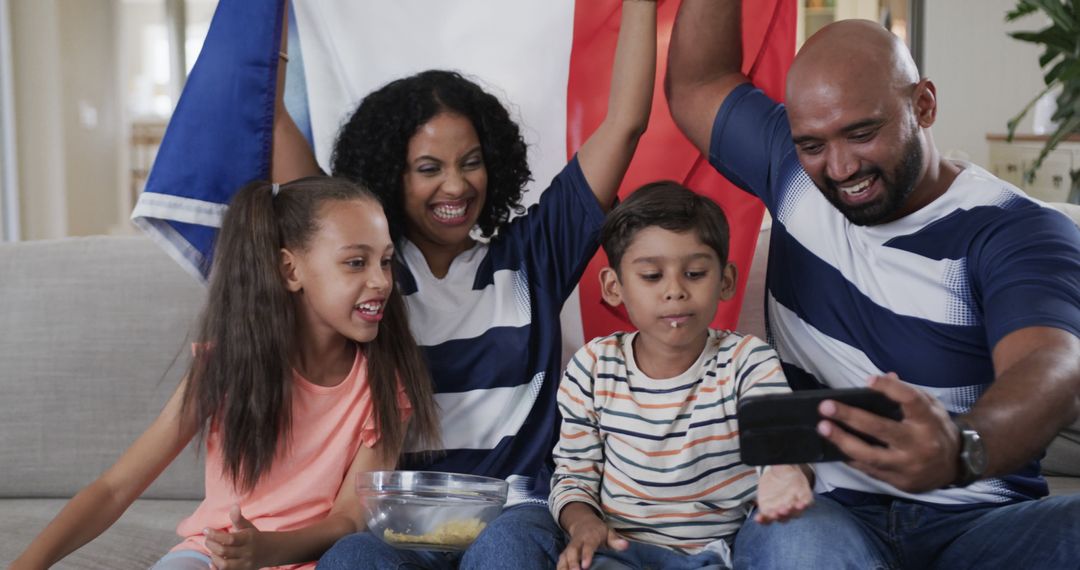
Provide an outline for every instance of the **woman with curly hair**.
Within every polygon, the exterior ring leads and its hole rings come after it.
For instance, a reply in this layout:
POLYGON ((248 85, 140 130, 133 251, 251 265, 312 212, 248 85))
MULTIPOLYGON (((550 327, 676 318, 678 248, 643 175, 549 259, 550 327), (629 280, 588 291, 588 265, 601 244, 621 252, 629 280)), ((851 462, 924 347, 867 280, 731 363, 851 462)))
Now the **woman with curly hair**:
MULTIPOLYGON (((331 161, 333 173, 358 180, 364 180, 393 211, 389 216, 394 239, 424 240, 435 234, 460 247, 471 247, 470 229, 478 226, 481 237, 489 238, 514 214, 524 213, 520 203, 524 187, 531 179, 526 146, 518 126, 498 99, 470 80, 453 71, 429 70, 390 83, 367 96, 340 130, 331 161), (429 159, 423 164, 409 164, 418 156, 409 156, 431 132, 453 141, 465 140, 455 128, 466 131, 472 129, 478 146, 466 157, 463 172, 485 174, 486 180, 474 184, 482 195, 467 205, 463 221, 437 216, 431 228, 409 230, 411 224, 423 224, 424 213, 409 211, 419 203, 410 200, 422 193, 414 190, 435 185, 425 181, 439 179, 431 175, 440 167, 429 159)), ((423 251, 430 249, 416 244, 423 251)))
MULTIPOLYGON (((560 310, 598 247, 598 232, 648 122, 654 88, 656 49, 656 1, 624 0, 606 118, 530 209, 521 207, 522 190, 531 177, 521 132, 501 102, 469 79, 450 71, 427 71, 392 82, 366 96, 341 130, 332 155, 332 173, 359 182, 380 196, 398 248, 396 279, 406 301, 411 328, 423 350, 434 382, 443 436, 441 449, 411 448, 403 468, 484 475, 507 480, 511 486, 507 507, 461 556, 393 549, 365 531, 342 539, 321 559, 320 568, 396 568, 406 565, 433 568, 554 568, 565 542, 563 532, 546 507, 560 415, 555 401, 561 370, 560 310)), ((274 148, 273 179, 281 181, 318 170, 310 149, 289 118, 279 95, 274 148)))

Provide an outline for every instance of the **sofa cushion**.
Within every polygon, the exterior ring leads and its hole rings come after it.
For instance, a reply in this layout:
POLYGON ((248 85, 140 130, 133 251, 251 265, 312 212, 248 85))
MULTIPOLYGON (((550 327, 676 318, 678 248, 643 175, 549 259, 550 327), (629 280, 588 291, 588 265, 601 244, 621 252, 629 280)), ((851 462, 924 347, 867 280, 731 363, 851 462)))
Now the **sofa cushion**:
MULTIPOLYGON (((185 500, 157 500, 143 499, 135 502, 109 530, 53 567, 58 570, 71 569, 126 569, 147 568, 181 541, 175 533, 176 524, 196 510, 199 501, 185 500)), ((6 568, 29 544, 41 529, 57 514, 67 501, 63 499, 0 499, 0 567, 6 568)))
POLYGON ((1080 419, 1064 430, 1051 442, 1041 463, 1044 473, 1048 475, 1067 476, 1076 478, 1077 484, 1075 490, 1080 491, 1080 419))
POLYGON ((1074 494, 1080 493, 1080 477, 1046 476, 1051 496, 1074 494))
MULTIPOLYGON (((1 497, 68 497, 95 479, 144 431, 173 392, 188 363, 189 336, 205 295, 204 288, 148 239, 141 237, 91 237, 0 245, 0 314, 5 319, 0 329, 0 433, 1 497)), ((201 464, 188 448, 143 496, 194 499, 202 496, 203 477, 201 464)))

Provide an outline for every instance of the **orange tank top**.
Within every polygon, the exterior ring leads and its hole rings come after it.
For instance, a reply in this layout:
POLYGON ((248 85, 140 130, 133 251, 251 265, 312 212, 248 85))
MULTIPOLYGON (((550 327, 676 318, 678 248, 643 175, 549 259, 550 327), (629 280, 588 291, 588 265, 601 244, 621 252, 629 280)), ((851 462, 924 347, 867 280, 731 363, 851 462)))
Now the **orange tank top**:
MULTIPOLYGON (((347 377, 337 385, 330 387, 313 384, 294 370, 294 390, 292 396, 292 431, 289 444, 276 458, 270 470, 249 493, 239 495, 223 470, 220 430, 214 425, 208 432, 206 445, 205 498, 195 512, 178 525, 177 532, 185 540, 172 550, 195 550, 208 555, 202 532, 204 528, 233 531, 228 512, 234 504, 240 504, 242 515, 262 531, 290 531, 316 523, 327 516, 344 481, 345 476, 360 446, 373 447, 378 438, 363 352, 357 349, 356 359, 347 377)), ((411 406, 403 388, 399 386, 398 401, 404 421, 411 412, 411 406)), ((315 562, 277 568, 313 570, 315 562)))

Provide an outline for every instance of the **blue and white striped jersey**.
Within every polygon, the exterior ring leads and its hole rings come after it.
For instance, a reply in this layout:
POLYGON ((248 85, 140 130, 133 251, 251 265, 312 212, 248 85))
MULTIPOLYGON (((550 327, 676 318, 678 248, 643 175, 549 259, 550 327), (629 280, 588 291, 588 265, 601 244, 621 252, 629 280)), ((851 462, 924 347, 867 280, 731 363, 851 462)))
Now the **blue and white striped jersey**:
POLYGON ((604 215, 575 158, 561 171, 526 214, 511 221, 488 243, 479 243, 454 259, 445 278, 435 279, 420 251, 407 242, 401 253, 406 270, 396 277, 408 307, 410 327, 426 356, 434 382, 442 429, 443 450, 409 449, 413 452, 437 451, 427 456, 411 453, 403 464, 407 468, 467 473, 507 479, 510 483, 509 505, 525 502, 547 502, 552 468, 551 451, 557 440, 560 417, 555 401, 561 372, 560 310, 598 247, 598 234, 604 215))

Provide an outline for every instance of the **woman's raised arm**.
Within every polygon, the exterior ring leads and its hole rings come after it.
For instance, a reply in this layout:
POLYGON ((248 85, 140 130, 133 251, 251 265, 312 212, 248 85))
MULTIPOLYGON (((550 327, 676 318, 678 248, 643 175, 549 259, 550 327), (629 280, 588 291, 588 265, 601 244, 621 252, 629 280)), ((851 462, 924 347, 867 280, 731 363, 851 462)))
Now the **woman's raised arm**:
POLYGON ((645 131, 650 117, 655 80, 656 58, 656 18, 657 2, 653 0, 624 0, 610 87, 607 113, 602 123, 578 150, 578 157, 582 170, 602 209, 606 211, 610 208, 636 149, 639 140, 645 131))
POLYGON ((286 0, 285 7, 286 14, 283 19, 280 58, 278 63, 273 130, 271 176, 272 182, 283 183, 308 176, 322 174, 311 147, 289 114, 284 103, 284 94, 288 56, 287 52, 288 40, 288 4, 286 0))

